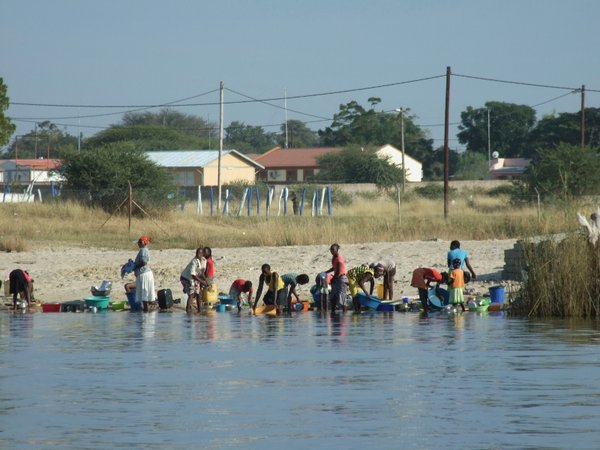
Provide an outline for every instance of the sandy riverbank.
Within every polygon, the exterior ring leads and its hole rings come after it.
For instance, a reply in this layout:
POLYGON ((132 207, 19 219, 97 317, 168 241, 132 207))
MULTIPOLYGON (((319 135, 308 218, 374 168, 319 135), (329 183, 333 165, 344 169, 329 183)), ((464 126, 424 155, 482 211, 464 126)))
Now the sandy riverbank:
MULTIPOLYGON (((16 268, 27 269, 35 280, 36 300, 44 302, 80 299, 89 294, 92 285, 98 285, 104 279, 111 280, 113 284, 113 298, 126 299, 121 285, 128 281, 133 281, 133 274, 121 280, 120 267, 130 258, 134 258, 138 247, 133 243, 130 251, 70 247, 42 248, 20 253, 4 253, 0 263, 0 271, 5 281, 10 271, 16 268)), ((232 281, 238 278, 245 278, 257 283, 261 264, 268 263, 281 274, 288 272, 307 273, 313 278, 318 272, 329 268, 331 257, 327 245, 305 246, 228 248, 213 248, 213 254, 217 272, 216 281, 219 291, 227 292, 232 281)), ((404 295, 415 295, 414 289, 410 287, 410 277, 413 269, 422 266, 434 267, 444 270, 449 241, 433 240, 427 241, 352 244, 346 245, 341 241, 341 252, 350 267, 380 259, 393 259, 397 264, 395 299, 404 295)), ((477 280, 469 285, 484 294, 490 286, 499 283, 504 262, 504 251, 513 247, 515 240, 486 240, 482 241, 463 241, 461 247, 469 252, 471 262, 477 274, 477 280)), ((181 271, 193 256, 194 249, 153 250, 150 245, 152 267, 155 275, 157 289, 172 288, 175 298, 182 297, 179 281, 181 271)), ((303 286, 301 291, 307 299, 309 286, 303 286)))

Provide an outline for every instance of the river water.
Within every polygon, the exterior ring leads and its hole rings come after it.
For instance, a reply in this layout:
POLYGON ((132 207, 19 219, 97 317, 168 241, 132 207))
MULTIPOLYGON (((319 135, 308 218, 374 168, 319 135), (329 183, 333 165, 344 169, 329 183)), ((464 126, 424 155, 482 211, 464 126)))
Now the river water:
POLYGON ((0 449, 98 449, 119 448, 168 449, 515 449, 600 449, 600 331, 595 323, 514 319, 498 313, 431 314, 428 318, 416 313, 339 314, 333 317, 310 312, 275 318, 227 312, 208 316, 188 316, 179 311, 164 313, 0 313, 0 449))

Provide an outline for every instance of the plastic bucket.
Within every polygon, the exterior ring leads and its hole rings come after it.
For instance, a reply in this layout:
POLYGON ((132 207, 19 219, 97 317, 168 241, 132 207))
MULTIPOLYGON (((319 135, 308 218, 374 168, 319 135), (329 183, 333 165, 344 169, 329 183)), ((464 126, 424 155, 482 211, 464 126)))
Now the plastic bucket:
POLYGON ((504 287, 502 286, 495 286, 489 288, 490 297, 492 303, 498 303, 503 304, 504 302, 504 287))
POLYGON ((384 289, 384 284, 381 283, 376 285, 377 289, 376 290, 376 294, 380 299, 384 299, 384 293, 385 287, 384 289))
POLYGON ((130 292, 126 293, 126 296, 131 310, 135 311, 137 310, 141 310, 142 306, 138 303, 136 303, 136 299, 135 290, 134 292, 130 292))
POLYGON ((224 304, 217 304, 216 307, 217 312, 225 312, 226 310, 226 305, 224 304))

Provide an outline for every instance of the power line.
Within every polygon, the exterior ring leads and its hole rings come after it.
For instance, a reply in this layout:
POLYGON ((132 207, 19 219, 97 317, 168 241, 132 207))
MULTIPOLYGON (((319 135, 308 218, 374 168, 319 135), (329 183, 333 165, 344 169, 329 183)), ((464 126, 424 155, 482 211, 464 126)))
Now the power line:
MULTIPOLYGON (((288 96, 287 99, 298 99, 332 95, 383 88, 401 85, 419 82, 445 77, 445 74, 421 78, 384 84, 341 90, 330 91, 292 96, 288 96)), ((174 102, 169 103, 145 105, 94 105, 60 104, 34 103, 16 102, 11 102, 12 105, 25 106, 48 107, 81 108, 141 108, 148 109, 166 106, 174 102)), ((273 97, 271 98, 234 101, 227 101, 223 104, 237 104, 276 101, 285 99, 285 97, 273 97)), ((176 106, 208 106, 219 105, 221 102, 207 102, 205 103, 191 103, 179 104, 176 106)), ((215 92, 216 90, 207 92, 210 93, 215 92)), ((190 98, 198 97, 196 96, 190 98)))
POLYGON ((555 97, 543 102, 530 106, 531 108, 535 108, 557 100, 564 97, 580 92, 580 90, 574 90, 570 92, 568 92, 559 96, 555 97))
POLYGON ((332 119, 308 113, 307 113, 277 105, 263 100, 257 99, 247 95, 228 88, 224 88, 228 91, 236 94, 256 101, 272 107, 285 110, 299 114, 319 119, 328 120, 332 119))
MULTIPOLYGON (((452 76, 471 79, 501 83, 544 88, 565 90, 574 91, 581 91, 581 88, 577 87, 568 87, 527 82, 514 81, 498 79, 486 77, 477 76, 461 74, 453 73, 452 76)), ((586 87, 586 92, 600 92, 600 90, 588 89, 586 87)))
POLYGON ((167 106, 171 105, 195 98, 201 97, 218 91, 220 89, 214 89, 203 93, 164 103, 149 105, 98 105, 56 104, 38 103, 16 102, 10 102, 14 105, 25 106, 48 107, 82 108, 147 108, 147 109, 167 106))
MULTIPOLYGON (((142 111, 154 108, 170 106, 182 106, 177 103, 187 100, 207 95, 218 91, 218 89, 213 89, 213 90, 192 96, 168 102, 153 106, 147 106, 145 107, 141 106, 134 109, 109 113, 95 114, 73 116, 53 117, 30 117, 26 118, 22 117, 11 117, 11 119, 24 121, 27 120, 37 121, 42 120, 66 120, 70 119, 93 118, 110 116, 142 111)), ((30 106, 52 106, 47 104, 28 104, 30 106)), ((19 104, 19 103, 12 102, 12 104, 19 104)), ((81 106, 86 108, 89 106, 81 106)), ((20 104, 22 106, 27 104, 20 104)))

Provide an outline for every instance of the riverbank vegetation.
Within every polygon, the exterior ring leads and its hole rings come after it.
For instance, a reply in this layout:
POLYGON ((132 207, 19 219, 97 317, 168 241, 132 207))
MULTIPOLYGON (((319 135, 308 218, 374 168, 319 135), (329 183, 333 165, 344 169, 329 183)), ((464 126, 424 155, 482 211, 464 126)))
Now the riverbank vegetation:
POLYGON ((511 314, 533 317, 600 318, 600 249, 589 242, 583 233, 575 233, 564 236, 558 236, 534 243, 530 242, 524 247, 526 265, 525 278, 516 301, 511 306, 511 314))

